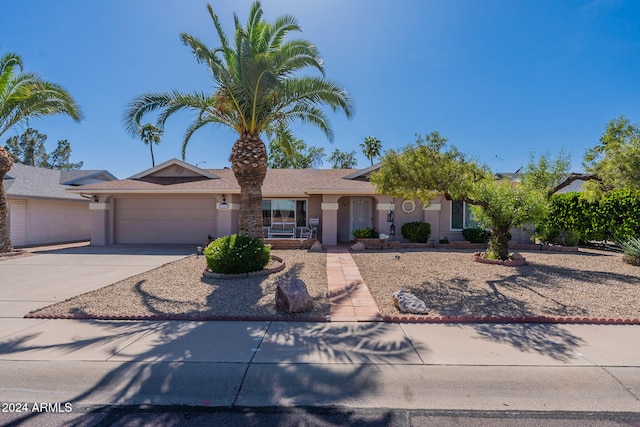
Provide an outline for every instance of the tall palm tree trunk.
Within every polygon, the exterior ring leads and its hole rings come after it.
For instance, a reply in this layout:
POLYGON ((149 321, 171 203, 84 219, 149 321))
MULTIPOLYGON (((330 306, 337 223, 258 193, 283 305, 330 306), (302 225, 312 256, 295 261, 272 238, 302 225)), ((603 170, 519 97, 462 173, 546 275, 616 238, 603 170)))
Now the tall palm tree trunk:
POLYGON ((262 202, 262 185, 267 172, 268 159, 266 147, 259 135, 254 135, 247 133, 243 133, 233 146, 230 158, 234 174, 241 188, 241 208, 239 214, 239 233, 263 240, 262 202))
POLYGON ((152 167, 155 167, 155 162, 154 158, 153 147, 152 149, 153 142, 151 142, 149 143, 151 155, 152 161, 152 167))
POLYGON ((4 185, 4 178, 6 174, 11 168, 13 166, 13 162, 12 158, 6 149, 0 146, 0 253, 12 252, 13 249, 8 226, 8 205, 4 185))

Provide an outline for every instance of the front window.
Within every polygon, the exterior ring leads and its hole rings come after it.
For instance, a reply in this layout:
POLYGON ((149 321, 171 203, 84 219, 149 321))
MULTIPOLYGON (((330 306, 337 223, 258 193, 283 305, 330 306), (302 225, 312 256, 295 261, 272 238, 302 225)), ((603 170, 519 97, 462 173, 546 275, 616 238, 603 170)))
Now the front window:
POLYGON ((262 200, 262 208, 263 226, 271 226, 272 222, 292 222, 296 224, 296 227, 302 227, 307 225, 307 200, 270 199, 272 200, 262 200))
POLYGON ((461 230, 465 228, 475 228, 479 226, 473 217, 471 212, 470 205, 463 201, 451 201, 451 230, 461 230))

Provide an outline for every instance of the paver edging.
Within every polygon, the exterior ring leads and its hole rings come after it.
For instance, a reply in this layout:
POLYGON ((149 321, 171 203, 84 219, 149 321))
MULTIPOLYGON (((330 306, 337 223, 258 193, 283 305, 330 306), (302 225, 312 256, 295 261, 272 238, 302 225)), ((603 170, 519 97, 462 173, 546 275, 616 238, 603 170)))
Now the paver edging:
POLYGON ((399 315, 397 316, 383 316, 383 321, 389 323, 491 323, 496 324, 500 323, 507 324, 537 323, 562 324, 582 324, 605 325, 640 325, 640 319, 608 318, 594 318, 563 316, 556 317, 540 316, 437 316, 417 316, 399 315))
MULTIPOLYGON (((426 324, 430 323, 449 324, 465 323, 470 324, 488 323, 497 324, 513 324, 532 323, 541 324, 545 323, 552 324, 581 324, 604 325, 640 325, 640 319, 571 317, 523 316, 439 316, 397 315, 399 316, 381 316, 377 319, 368 318, 367 322, 404 323, 417 323, 426 324)), ((301 322, 318 322, 322 323, 331 322, 331 315, 318 316, 288 315, 256 316, 206 315, 164 315, 130 316, 125 315, 107 316, 84 314, 54 315, 40 315, 36 313, 29 313, 23 318, 40 319, 104 320, 119 321, 248 321, 278 321, 301 322)))

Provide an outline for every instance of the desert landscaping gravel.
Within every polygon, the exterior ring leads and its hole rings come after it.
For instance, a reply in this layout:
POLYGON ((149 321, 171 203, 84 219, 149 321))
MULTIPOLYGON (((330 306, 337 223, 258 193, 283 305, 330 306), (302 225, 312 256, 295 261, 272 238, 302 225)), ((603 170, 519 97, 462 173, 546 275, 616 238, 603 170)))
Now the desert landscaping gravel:
MULTIPOLYGON (((286 268, 277 274, 229 279, 211 279, 202 276, 207 263, 204 257, 191 256, 132 277, 108 286, 32 312, 39 316, 63 317, 68 315, 98 317, 162 317, 181 316, 199 318, 213 317, 254 318, 289 318, 284 313, 277 310, 275 303, 275 292, 277 281, 284 277, 302 277, 314 304, 312 311, 303 313, 305 317, 324 316, 329 312, 327 295, 326 254, 299 250, 279 251, 273 250, 272 254, 285 259, 286 268)), ((276 263, 266 267, 276 267, 276 263)))
POLYGON ((373 252, 354 253, 353 257, 383 316, 395 316, 399 314, 389 295, 399 289, 412 293, 425 301, 430 316, 458 316, 557 317, 562 316, 600 318, 640 318, 640 268, 624 263, 620 254, 609 252, 582 249, 578 252, 520 252, 528 261, 526 266, 512 267, 477 263, 472 261, 472 251, 432 250, 427 251, 373 252))
MULTIPOLYGON (((528 266, 508 267, 472 262, 471 250, 408 250, 351 252, 382 316, 400 316, 392 300, 392 293, 402 288, 424 300, 429 310, 429 316, 565 316, 595 318, 640 319, 640 268, 623 263, 621 254, 583 249, 578 253, 536 252, 521 252, 527 258, 528 266)), ((322 318, 330 313, 327 292, 326 254, 295 250, 272 250, 273 254, 283 258, 287 264, 285 270, 273 275, 230 279, 208 279, 201 274, 206 266, 204 257, 192 256, 100 289, 33 312, 39 316, 62 317, 67 316, 114 317, 177 316, 289 319, 275 307, 275 286, 282 277, 298 277, 304 281, 314 302, 313 310, 303 316, 322 318)))

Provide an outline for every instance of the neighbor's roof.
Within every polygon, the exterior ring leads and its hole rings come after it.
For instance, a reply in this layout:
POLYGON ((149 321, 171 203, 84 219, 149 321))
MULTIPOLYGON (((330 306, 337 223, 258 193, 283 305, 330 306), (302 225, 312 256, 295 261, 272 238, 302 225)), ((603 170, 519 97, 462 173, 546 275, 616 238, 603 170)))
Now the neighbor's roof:
POLYGON ((79 194, 73 194, 65 190, 83 184, 108 180, 117 180, 112 174, 104 170, 79 170, 67 171, 55 170, 31 166, 18 163, 14 163, 9 172, 5 175, 4 184, 6 192, 8 198, 36 198, 59 199, 84 200, 79 194))

